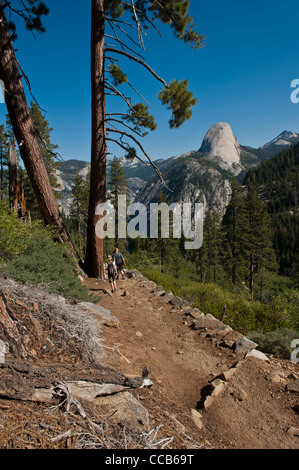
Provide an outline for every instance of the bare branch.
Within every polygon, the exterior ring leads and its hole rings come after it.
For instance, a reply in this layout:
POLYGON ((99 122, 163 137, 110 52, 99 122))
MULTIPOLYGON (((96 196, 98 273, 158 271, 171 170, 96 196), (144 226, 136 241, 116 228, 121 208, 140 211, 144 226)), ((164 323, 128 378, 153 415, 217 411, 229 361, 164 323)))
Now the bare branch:
MULTIPOLYGON (((117 37, 119 36, 114 37, 110 35, 106 34, 105 35, 105 36, 111 39, 116 41, 122 46, 126 48, 130 51, 137 55, 142 59, 144 60, 144 57, 132 49, 124 43, 117 37)), ((112 47, 114 47, 113 45, 112 47)))
POLYGON ((116 95, 121 97, 127 104, 130 108, 131 109, 133 110, 132 104, 130 102, 128 98, 123 95, 120 91, 109 82, 106 79, 105 81, 106 85, 105 85, 109 90, 114 92, 116 95))
MULTIPOLYGON (((114 33, 116 37, 118 37, 114 28, 115 25, 124 35, 126 35, 129 40, 135 45, 140 48, 139 44, 134 41, 134 39, 121 27, 117 24, 115 24, 116 22, 116 20, 112 20, 108 18, 107 19, 108 21, 110 26, 114 33)), ((134 28, 135 27, 128 23, 125 23, 128 25, 134 28)))
POLYGON ((164 179, 162 174, 159 169, 154 163, 138 140, 133 136, 123 131, 112 129, 107 128, 107 132, 111 132, 121 134, 121 136, 125 136, 133 140, 137 145, 148 160, 155 171, 159 177, 164 186, 171 192, 173 192, 167 185, 164 179))
POLYGON ((110 48, 105 48, 105 52, 113 52, 118 54, 123 55, 128 58, 131 59, 145 67, 155 78, 163 84, 165 88, 168 88, 168 85, 165 80, 158 75, 147 63, 128 53, 127 52, 116 49, 110 48))
POLYGON ((138 32, 138 39, 140 46, 144 51, 145 49, 144 43, 142 35, 143 32, 142 27, 138 19, 138 18, 135 7, 134 0, 131 0, 131 5, 137 28, 138 32))
MULTIPOLYGON (((161 33, 155 25, 148 17, 144 12, 141 12, 135 5, 135 9, 140 15, 142 17, 154 28, 159 35, 161 38, 162 36, 162 34, 161 33)), ((130 4, 126 2, 123 2, 125 5, 130 6, 130 4)))
MULTIPOLYGON (((106 122, 108 122, 112 125, 111 123, 114 122, 118 123, 122 125, 128 129, 133 132, 140 137, 144 137, 144 136, 130 126, 124 123, 123 121, 111 118, 106 118, 106 122)), ((112 126, 115 127, 116 130, 116 126, 112 126)))

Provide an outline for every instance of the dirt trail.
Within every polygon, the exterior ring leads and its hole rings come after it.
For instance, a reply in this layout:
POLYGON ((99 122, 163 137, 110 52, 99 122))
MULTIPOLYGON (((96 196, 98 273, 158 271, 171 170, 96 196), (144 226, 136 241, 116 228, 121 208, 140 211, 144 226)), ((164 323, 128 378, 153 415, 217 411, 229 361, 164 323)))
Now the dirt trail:
POLYGON ((187 316, 184 309, 173 310, 172 306, 153 291, 153 284, 142 277, 119 279, 117 292, 113 294, 102 293, 105 289, 110 292, 109 282, 90 279, 84 282, 93 292, 101 296, 100 305, 110 310, 120 321, 119 328, 105 326, 102 332, 106 354, 107 365, 127 375, 138 376, 145 365, 151 369, 154 386, 150 389, 139 389, 132 392, 149 411, 152 427, 162 423, 165 435, 175 436, 174 444, 179 447, 197 443, 205 448, 272 449, 299 449, 299 437, 290 431, 290 428, 299 428, 298 414, 293 409, 299 402, 298 394, 285 391, 286 385, 297 379, 299 375, 298 366, 290 362, 271 358, 269 362, 253 358, 242 361, 221 395, 215 399, 211 407, 195 411, 202 397, 201 393, 210 381, 232 367, 240 360, 231 348, 221 347, 215 338, 202 337, 190 327, 194 319, 187 316))

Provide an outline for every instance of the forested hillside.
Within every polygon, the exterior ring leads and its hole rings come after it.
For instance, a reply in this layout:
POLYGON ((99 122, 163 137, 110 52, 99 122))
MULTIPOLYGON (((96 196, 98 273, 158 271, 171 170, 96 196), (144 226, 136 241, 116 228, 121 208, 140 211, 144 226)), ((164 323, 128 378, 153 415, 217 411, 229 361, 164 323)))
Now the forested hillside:
POLYGON ((299 143, 289 148, 284 150, 269 160, 260 164, 259 166, 249 172, 246 177, 244 183, 254 185, 261 199, 266 203, 272 222, 274 229, 274 245, 279 261, 279 272, 284 275, 294 276, 298 270, 299 234, 299 143))

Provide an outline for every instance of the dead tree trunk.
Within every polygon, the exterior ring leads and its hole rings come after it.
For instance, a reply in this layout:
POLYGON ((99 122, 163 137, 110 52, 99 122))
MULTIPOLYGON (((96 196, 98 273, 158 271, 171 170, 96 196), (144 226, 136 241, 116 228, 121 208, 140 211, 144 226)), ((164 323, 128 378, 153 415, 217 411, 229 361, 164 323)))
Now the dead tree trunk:
POLYGON ((17 204, 16 203, 17 185, 18 181, 17 164, 17 155, 15 146, 10 142, 9 147, 9 157, 8 155, 9 163, 9 197, 12 208, 16 208, 17 204))
POLYGON ((2 0, 0 0, 0 78, 4 83, 6 91, 5 96, 6 104, 15 136, 20 149, 21 156, 38 201, 39 206, 44 222, 55 227, 60 240, 65 243, 72 254, 74 253, 73 245, 67 232, 56 201, 42 156, 36 133, 31 119, 18 64, 15 54, 7 22, 2 0))
POLYGON ((9 196, 11 207, 17 213, 19 218, 22 218, 27 225, 30 225, 31 222, 30 217, 30 212, 26 208, 24 193, 24 186, 23 181, 20 180, 18 176, 17 161, 17 154, 15 146, 10 142, 9 147, 9 196))
POLYGON ((104 240, 96 236, 96 226, 100 218, 96 213, 96 209, 98 205, 105 202, 106 198, 106 135, 105 112, 105 99, 104 42, 105 23, 104 0, 92 0, 91 53, 91 71, 92 93, 92 140, 91 163, 90 194, 88 219, 87 234, 87 244, 85 260, 85 270, 90 277, 104 278, 104 272, 103 255, 104 253, 104 240))

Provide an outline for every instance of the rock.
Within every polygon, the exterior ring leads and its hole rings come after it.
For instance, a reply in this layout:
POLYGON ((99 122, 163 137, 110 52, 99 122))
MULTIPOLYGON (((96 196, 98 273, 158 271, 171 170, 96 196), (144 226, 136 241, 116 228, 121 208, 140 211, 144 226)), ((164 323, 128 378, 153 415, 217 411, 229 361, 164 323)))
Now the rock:
POLYGON ((220 376, 218 377, 222 380, 228 382, 236 372, 237 368, 235 367, 233 367, 228 370, 223 372, 222 372, 220 376))
POLYGON ((210 330, 214 330, 223 326, 223 323, 216 319, 216 318, 209 314, 205 315, 206 316, 201 317, 195 321, 192 325, 192 329, 197 330, 202 330, 206 331, 210 330))
POLYGON ((296 380, 292 382, 287 384, 286 387, 286 391, 294 393, 299 393, 299 379, 296 380))
POLYGON ((246 354, 246 358, 252 357, 265 361, 269 361, 268 357, 263 353, 260 351, 253 349, 248 353, 246 354))
POLYGON ((101 416, 108 418, 109 416, 109 422, 125 426, 131 430, 143 431, 145 430, 149 431, 149 414, 146 408, 129 392, 126 392, 112 396, 96 398, 95 403, 100 409, 101 416))
POLYGON ((287 433, 291 435, 292 436, 299 436, 299 428, 294 427, 290 427, 287 431, 287 433))
POLYGON ((248 337, 243 336, 242 338, 236 341, 235 342, 233 345, 233 349, 236 354, 246 354, 254 349, 259 345, 255 343, 247 338, 248 337))
POLYGON ((177 308, 182 308, 184 306, 188 305, 188 303, 179 297, 175 296, 173 296, 169 302, 172 305, 177 308))
POLYGON ((226 387, 226 383, 222 380, 218 378, 213 380, 210 385, 210 395, 214 398, 215 398, 221 395, 224 391, 226 387))
POLYGON ((298 415, 299 413, 299 403, 297 404, 296 404, 292 407, 293 411, 295 411, 298 415))
POLYGON ((232 332, 232 328, 227 325, 223 325, 218 328, 214 330, 209 332, 208 336, 210 336, 219 339, 223 339, 231 330, 232 332))
POLYGON ((161 300, 162 300, 166 303, 168 303, 174 296, 172 292, 170 291, 165 291, 165 293, 161 295, 161 300))
POLYGON ((135 334, 137 335, 135 336, 142 338, 143 336, 141 332, 137 331, 135 334))
POLYGON ((189 309, 185 311, 185 315, 195 319, 199 319, 203 317, 204 315, 203 311, 202 313, 198 308, 192 308, 190 307, 189 309))
POLYGON ((231 393, 235 399, 236 398, 239 401, 243 401, 247 399, 248 395, 241 387, 235 386, 234 387, 231 392, 231 393))
POLYGON ((211 407, 214 401, 214 397, 210 395, 209 395, 207 396, 206 396, 204 400, 202 405, 203 409, 207 410, 208 409, 211 407))
POLYGON ((209 157, 219 157, 221 161, 230 166, 234 164, 240 164, 241 160, 240 159, 241 151, 240 146, 236 138, 233 134, 231 127, 228 123, 221 122, 212 126, 207 133, 204 138, 200 151, 201 152, 208 154, 209 157))
POLYGON ((150 292, 153 293, 161 295, 165 293, 165 289, 164 291, 163 287, 159 286, 156 287, 150 292))
POLYGON ((202 430, 203 428, 202 417, 201 413, 196 410, 192 409, 191 414, 192 419, 194 423, 199 430, 202 430))
POLYGON ((5 355, 6 355, 8 351, 6 343, 2 340, 0 338, 0 364, 4 364, 5 362, 5 355))
POLYGON ((119 327, 120 323, 119 319, 113 315, 112 316, 111 311, 105 308, 100 305, 93 304, 88 302, 79 302, 78 306, 94 314, 98 317, 99 317, 102 322, 103 323, 108 325, 106 326, 110 326, 119 327))
POLYGON ((279 371, 274 371, 266 375, 266 380, 268 380, 272 382, 273 383, 285 383, 286 381, 283 377, 283 373, 282 373, 279 371))

